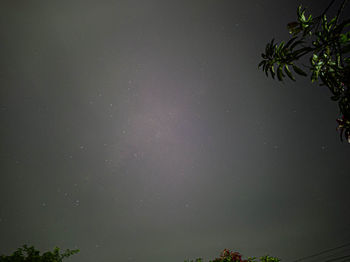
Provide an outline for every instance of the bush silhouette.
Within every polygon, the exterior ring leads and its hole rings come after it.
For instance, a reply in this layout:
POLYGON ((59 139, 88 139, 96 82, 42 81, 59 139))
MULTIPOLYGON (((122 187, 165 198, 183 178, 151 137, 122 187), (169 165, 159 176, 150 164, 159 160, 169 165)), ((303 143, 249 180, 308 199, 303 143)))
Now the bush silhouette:
MULTIPOLYGON (((208 262, 256 262, 255 259, 257 258, 253 257, 249 257, 245 260, 242 259, 242 255, 238 252, 231 252, 227 249, 224 249, 221 253, 219 258, 215 258, 215 259, 208 262)), ((280 262, 280 259, 275 257, 271 257, 267 255, 266 256, 260 257, 260 262, 280 262)), ((202 258, 198 258, 194 261, 197 262, 203 262, 202 258)), ((183 262, 194 262, 193 260, 189 261, 190 260, 186 260, 183 262)))
POLYGON ((29 247, 27 245, 23 245, 23 248, 18 248, 13 254, 9 256, 1 255, 0 258, 0 262, 62 262, 63 259, 72 255, 79 252, 79 250, 70 250, 68 249, 62 254, 59 253, 60 249, 56 246, 52 252, 49 252, 51 251, 46 252, 41 255, 40 256, 40 251, 36 250, 33 246, 29 247), (26 252, 26 256, 21 252, 25 251, 26 252))

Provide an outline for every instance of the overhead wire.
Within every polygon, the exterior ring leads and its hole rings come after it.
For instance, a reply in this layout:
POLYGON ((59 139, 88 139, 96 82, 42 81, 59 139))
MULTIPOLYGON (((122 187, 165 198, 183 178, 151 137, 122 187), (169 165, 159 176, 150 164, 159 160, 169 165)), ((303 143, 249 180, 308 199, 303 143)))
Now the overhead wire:
POLYGON ((350 242, 348 243, 347 243, 337 247, 325 250, 315 254, 304 257, 301 258, 293 261, 293 262, 297 262, 305 260, 311 258, 316 257, 323 254, 328 253, 328 252, 340 249, 344 247, 350 246, 350 242))
POLYGON ((340 260, 338 259, 349 258, 350 260, 350 255, 348 255, 346 256, 338 257, 336 258, 324 261, 325 262, 330 262, 340 260))
POLYGON ((350 254, 350 246, 348 247, 344 247, 344 250, 343 248, 331 251, 328 253, 322 254, 322 256, 320 257, 315 257, 308 259, 308 262, 319 262, 320 260, 325 261, 327 259, 331 259, 337 256, 347 255, 350 254))
POLYGON ((350 260, 349 258, 347 258, 345 259, 338 262, 349 262, 350 260))

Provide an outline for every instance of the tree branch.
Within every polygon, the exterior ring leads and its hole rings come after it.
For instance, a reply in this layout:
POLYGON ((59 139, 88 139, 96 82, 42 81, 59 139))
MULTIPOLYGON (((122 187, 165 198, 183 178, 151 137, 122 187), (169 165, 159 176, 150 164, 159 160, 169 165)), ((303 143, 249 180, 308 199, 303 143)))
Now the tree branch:
POLYGON ((333 4, 335 1, 336 0, 332 0, 331 2, 321 15, 318 17, 321 17, 327 13, 329 9, 333 4))
MULTIPOLYGON (((340 15, 348 1, 349 0, 343 0, 341 7, 339 8, 336 16, 335 25, 337 25, 340 15)), ((342 56, 341 49, 339 41, 337 41, 336 45, 336 49, 339 54, 340 58, 340 64, 343 68, 344 66, 343 60, 342 56)))
POLYGON ((336 18, 335 24, 337 24, 340 14, 343 10, 344 9, 346 4, 347 4, 348 0, 343 0, 343 2, 341 6, 338 10, 336 18))

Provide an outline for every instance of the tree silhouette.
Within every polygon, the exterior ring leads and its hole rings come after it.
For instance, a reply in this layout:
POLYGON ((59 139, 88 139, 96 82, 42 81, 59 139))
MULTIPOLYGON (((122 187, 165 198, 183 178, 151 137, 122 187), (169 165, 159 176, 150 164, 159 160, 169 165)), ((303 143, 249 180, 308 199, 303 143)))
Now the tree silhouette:
POLYGON ((348 30, 350 26, 350 19, 348 18, 339 23, 340 16, 349 0, 344 0, 340 6, 335 17, 330 20, 327 19, 327 13, 336 0, 332 0, 323 13, 315 18, 310 15, 305 17, 305 9, 300 5, 297 9, 297 21, 290 22, 287 26, 292 37, 286 44, 283 40, 280 44, 274 44, 274 39, 266 45, 265 52, 261 54, 263 60, 259 63, 258 68, 262 68, 267 77, 269 72, 274 80, 277 75, 277 78, 281 82, 286 75, 295 82, 291 69, 297 74, 303 76, 309 75, 294 63, 302 57, 309 54, 310 66, 304 65, 311 73, 311 82, 321 81, 320 85, 328 87, 332 94, 331 99, 338 102, 341 117, 336 119, 340 133, 340 138, 342 142, 344 137, 350 144, 350 58, 348 54, 350 51, 350 33, 348 30))
POLYGON ((9 256, 1 255, 0 258, 0 262, 62 262, 63 258, 68 257, 74 254, 79 252, 79 250, 71 250, 67 249, 63 254, 59 254, 59 248, 57 247, 54 248, 53 252, 48 251, 40 255, 40 251, 36 250, 33 246, 29 247, 26 246, 28 245, 23 245, 23 248, 18 248, 13 254, 9 256), (21 251, 25 251, 27 253, 26 257, 21 251))
MULTIPOLYGON (((231 252, 230 250, 226 249, 224 249, 221 253, 219 258, 215 258, 214 260, 210 260, 209 262, 255 262, 256 257, 249 257, 246 259, 242 259, 242 255, 238 252, 231 252)), ((278 262, 282 261, 280 259, 276 257, 272 257, 268 255, 260 257, 260 262, 278 262)), ((202 258, 197 258, 195 261, 191 260, 192 261, 186 260, 183 262, 203 262, 202 258)))

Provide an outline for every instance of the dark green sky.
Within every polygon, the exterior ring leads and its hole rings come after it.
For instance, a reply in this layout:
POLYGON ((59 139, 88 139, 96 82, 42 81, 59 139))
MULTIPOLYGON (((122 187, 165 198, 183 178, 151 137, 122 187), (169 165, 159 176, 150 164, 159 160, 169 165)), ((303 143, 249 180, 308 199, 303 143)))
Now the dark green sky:
MULTIPOLYGON (((5 1, 0 4, 0 254, 9 254, 24 244, 33 245, 44 252, 56 246, 65 249, 80 248, 80 253, 67 260, 75 262, 94 262, 125 261, 180 262, 187 258, 215 259, 225 247, 248 256, 274 255, 286 262, 350 241, 349 205, 350 145, 340 142, 336 129, 337 105, 329 99, 331 93, 306 78, 298 77, 296 83, 286 80, 285 85, 266 77, 257 67, 266 43, 274 37, 279 41, 289 39, 286 24, 296 19, 296 8, 301 3, 308 6, 314 15, 320 14, 330 1, 244 1, 226 0, 44 1, 5 1)), ((349 16, 349 6, 343 14, 349 16)))

